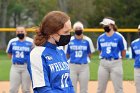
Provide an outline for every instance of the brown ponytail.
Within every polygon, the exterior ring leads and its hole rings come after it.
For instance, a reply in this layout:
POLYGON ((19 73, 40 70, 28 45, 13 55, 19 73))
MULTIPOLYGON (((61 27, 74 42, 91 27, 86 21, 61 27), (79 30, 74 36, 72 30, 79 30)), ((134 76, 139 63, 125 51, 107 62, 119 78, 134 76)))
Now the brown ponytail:
POLYGON ((63 12, 57 11, 53 11, 49 13, 44 17, 44 20, 43 18, 42 22, 40 26, 36 31, 36 35, 34 39, 34 42, 36 46, 41 46, 45 44, 46 42, 50 37, 50 35, 57 33, 58 31, 64 27, 64 25, 70 18, 68 15, 63 12))

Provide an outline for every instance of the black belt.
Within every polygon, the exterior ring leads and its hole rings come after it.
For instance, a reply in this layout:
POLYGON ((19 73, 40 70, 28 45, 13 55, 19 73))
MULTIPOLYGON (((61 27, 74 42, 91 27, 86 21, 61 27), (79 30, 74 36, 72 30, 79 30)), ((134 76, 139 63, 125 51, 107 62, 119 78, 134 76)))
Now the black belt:
POLYGON ((114 60, 118 60, 120 58, 102 58, 100 59, 110 60, 108 61, 114 60))
POLYGON ((72 63, 70 64, 75 64, 80 65, 87 64, 89 63, 72 63))
POLYGON ((15 65, 24 65, 26 63, 12 63, 15 65))

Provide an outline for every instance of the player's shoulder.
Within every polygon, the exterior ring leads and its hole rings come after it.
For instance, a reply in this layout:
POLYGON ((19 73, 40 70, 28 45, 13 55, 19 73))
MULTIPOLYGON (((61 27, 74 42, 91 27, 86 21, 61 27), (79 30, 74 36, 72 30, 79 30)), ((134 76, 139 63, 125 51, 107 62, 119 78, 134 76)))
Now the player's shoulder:
POLYGON ((118 32, 115 32, 116 34, 122 36, 122 34, 118 32))
POLYGON ((45 49, 45 47, 39 46, 35 46, 32 50, 30 54, 32 56, 36 56, 36 57, 40 55, 40 57, 45 49))
POLYGON ((75 39, 75 36, 71 36, 71 40, 70 38, 71 41, 75 39))
POLYGON ((140 39, 139 38, 134 40, 130 43, 133 44, 139 42, 140 42, 140 39))
POLYGON ((26 41, 33 43, 33 39, 29 37, 26 37, 26 41))
POLYGON ((88 42, 92 42, 91 38, 85 35, 84 34, 83 39, 86 40, 88 42))
POLYGON ((18 41, 18 37, 12 39, 8 42, 11 43, 17 41, 18 41))
POLYGON ((56 48, 59 50, 63 50, 63 46, 60 46, 56 48))
POLYGON ((99 35, 98 39, 102 38, 107 34, 104 33, 100 35, 99 35))
POLYGON ((119 37, 124 38, 122 34, 118 32, 115 32, 115 34, 119 37))
POLYGON ((91 40, 91 38, 85 35, 84 34, 83 39, 90 41, 88 40, 91 40))

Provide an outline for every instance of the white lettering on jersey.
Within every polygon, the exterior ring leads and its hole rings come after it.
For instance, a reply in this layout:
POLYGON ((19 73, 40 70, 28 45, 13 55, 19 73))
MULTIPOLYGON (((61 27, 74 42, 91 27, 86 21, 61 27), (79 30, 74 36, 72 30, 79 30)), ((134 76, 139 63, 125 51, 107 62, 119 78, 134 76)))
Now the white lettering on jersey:
POLYGON ((75 46, 77 45, 73 46, 75 45, 69 47, 71 48, 69 49, 74 50, 87 50, 87 46, 75 46))
POLYGON ((101 47, 117 47, 117 43, 113 42, 103 42, 105 43, 101 43, 101 47))
POLYGON ((140 54, 140 50, 135 50, 135 54, 140 54))
POLYGON ((67 63, 65 62, 56 62, 58 63, 49 64, 49 65, 51 72, 55 72, 65 70, 69 70, 69 67, 67 63))
POLYGON ((13 46, 13 48, 11 49, 18 51, 30 51, 30 48, 29 47, 19 46, 13 46))

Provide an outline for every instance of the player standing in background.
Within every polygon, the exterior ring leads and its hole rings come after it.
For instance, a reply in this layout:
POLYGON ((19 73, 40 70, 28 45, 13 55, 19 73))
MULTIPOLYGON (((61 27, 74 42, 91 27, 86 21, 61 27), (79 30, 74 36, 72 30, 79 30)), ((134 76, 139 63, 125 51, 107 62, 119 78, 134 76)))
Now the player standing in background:
POLYGON ((112 81, 115 91, 115 93, 123 93, 123 88, 122 84, 123 76, 122 59, 123 58, 125 57, 126 53, 126 45, 124 43, 123 36, 121 35, 115 31, 114 30, 115 21, 108 18, 104 18, 102 22, 99 24, 102 24, 104 29, 105 33, 104 33, 98 37, 97 44, 97 49, 98 49, 100 53, 100 57, 101 59, 98 71, 98 88, 97 93, 105 93, 106 91, 106 90, 107 83, 110 77, 112 81))
POLYGON ((52 11, 46 15, 42 21, 41 25, 36 35, 34 40, 36 47, 31 51, 29 63, 28 67, 30 74, 32 80, 33 88, 34 93, 74 93, 74 91, 70 77, 70 73, 68 64, 66 56, 63 50, 58 48, 60 46, 64 46, 69 43, 71 37, 70 32, 71 28, 71 24, 70 17, 66 14, 64 12, 56 11, 52 11))
POLYGON ((79 80, 80 88, 80 93, 88 93, 88 83, 90 74, 89 69, 89 64, 88 64, 90 61, 91 55, 95 50, 91 39, 83 34, 83 32, 84 28, 82 23, 81 22, 77 22, 73 25, 73 29, 75 33, 75 36, 72 37, 70 43, 67 45, 66 50, 67 57, 69 58, 70 64, 69 63, 70 69, 70 73, 73 85, 74 85, 75 91, 77 90, 77 84, 79 80))
POLYGON ((16 29, 16 33, 17 37, 10 40, 8 44, 6 52, 7 52, 9 57, 11 58, 12 62, 12 64, 10 72, 10 93, 18 93, 19 88, 20 84, 22 88, 22 93, 30 93, 30 88, 31 82, 27 68, 27 60, 29 56, 30 52, 33 47, 33 39, 32 39, 28 37, 26 37, 26 33, 27 35, 25 28, 21 26, 18 26, 16 29))
POLYGON ((140 24, 138 27, 138 32, 139 38, 133 41, 131 44, 132 57, 135 61, 134 66, 134 77, 136 88, 136 93, 140 93, 140 24))

